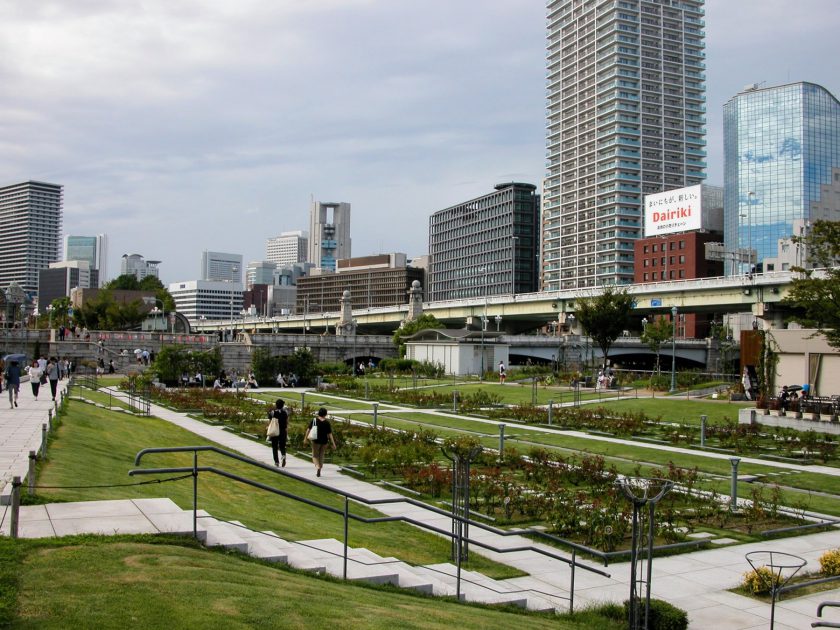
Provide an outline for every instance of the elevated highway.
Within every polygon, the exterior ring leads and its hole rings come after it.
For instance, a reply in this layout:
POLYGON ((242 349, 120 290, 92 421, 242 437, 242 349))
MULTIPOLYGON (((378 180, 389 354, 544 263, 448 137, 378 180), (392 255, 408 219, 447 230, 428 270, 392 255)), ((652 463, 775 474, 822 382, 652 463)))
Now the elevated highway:
MULTIPOLYGON (((771 272, 762 274, 695 279, 629 285, 625 288, 634 298, 638 319, 668 312, 675 305, 682 313, 727 313, 750 312, 763 321, 763 326, 769 328, 782 326, 785 309, 780 303, 787 296, 794 272, 771 272)), ((548 292, 481 297, 424 303, 423 311, 434 316, 450 328, 463 328, 468 320, 478 323, 485 311, 490 320, 489 329, 494 328, 498 316, 500 330, 512 333, 530 331, 575 312, 577 299, 601 294, 603 287, 548 292)), ((341 314, 335 311, 270 317, 248 317, 231 322, 227 320, 192 322, 193 331, 212 331, 228 329, 231 325, 240 330, 264 332, 334 333, 341 314)), ((360 333, 391 334, 407 316, 408 304, 396 306, 353 310, 353 317, 360 333)))

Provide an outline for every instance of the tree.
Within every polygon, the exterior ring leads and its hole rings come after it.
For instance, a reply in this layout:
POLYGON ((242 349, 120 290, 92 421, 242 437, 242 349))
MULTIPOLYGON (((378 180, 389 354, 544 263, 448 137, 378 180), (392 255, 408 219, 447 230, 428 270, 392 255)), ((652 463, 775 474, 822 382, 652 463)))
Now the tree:
POLYGON ((662 345, 673 338, 673 326, 671 321, 664 317, 660 316, 653 321, 645 324, 641 336, 641 341, 647 345, 655 354, 656 358, 655 370, 658 375, 660 372, 660 353, 662 345))
POLYGON ((393 335, 393 341, 398 351, 399 357, 404 357, 406 349, 403 339, 425 329, 440 329, 446 326, 431 314, 423 314, 418 319, 402 323, 401 327, 396 330, 393 335))
POLYGON ((615 290, 608 286, 601 295, 591 298, 578 298, 575 314, 583 329, 601 349, 603 356, 604 366, 608 365, 608 356, 609 350, 613 343, 629 325, 630 316, 634 306, 632 297, 624 290, 615 290))
POLYGON ((123 274, 108 282, 102 287, 103 289, 132 290, 140 290, 140 283, 135 275, 131 274, 123 274))
POLYGON ((789 293, 782 302, 794 311, 792 319, 806 327, 818 329, 826 338, 829 344, 835 348, 840 348, 840 268, 837 263, 840 259, 840 222, 826 221, 815 221, 808 235, 793 238, 794 242, 806 246, 809 259, 815 266, 825 268, 818 271, 797 267, 793 269, 802 275, 792 281, 789 293))

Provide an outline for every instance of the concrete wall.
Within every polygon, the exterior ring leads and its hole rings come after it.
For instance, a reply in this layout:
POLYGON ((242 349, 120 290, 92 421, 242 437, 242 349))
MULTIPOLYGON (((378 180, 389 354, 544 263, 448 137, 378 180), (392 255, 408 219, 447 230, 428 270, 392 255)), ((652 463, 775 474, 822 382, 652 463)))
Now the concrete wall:
POLYGON ((830 347, 824 336, 814 330, 804 329, 784 329, 771 331, 772 338, 778 346, 778 359, 776 382, 777 390, 784 385, 794 385, 811 384, 812 395, 821 396, 840 395, 840 350, 830 347))

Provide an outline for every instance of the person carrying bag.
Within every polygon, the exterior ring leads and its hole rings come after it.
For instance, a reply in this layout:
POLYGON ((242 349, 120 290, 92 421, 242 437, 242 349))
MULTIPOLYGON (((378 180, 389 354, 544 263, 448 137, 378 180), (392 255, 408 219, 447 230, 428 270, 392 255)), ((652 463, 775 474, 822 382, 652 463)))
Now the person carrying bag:
POLYGON ((307 432, 304 438, 304 444, 311 441, 312 447, 312 461, 316 468, 316 476, 320 477, 327 445, 331 444, 333 450, 337 449, 330 422, 327 419, 327 409, 322 407, 319 410, 316 417, 310 422, 307 428, 307 432))
POLYGON ((276 466, 286 467, 286 451, 288 435, 288 413, 284 408, 285 402, 281 399, 276 400, 275 407, 268 412, 268 416, 269 420, 267 430, 267 439, 271 443, 273 459, 276 466), (278 456, 282 454, 282 459, 278 456))

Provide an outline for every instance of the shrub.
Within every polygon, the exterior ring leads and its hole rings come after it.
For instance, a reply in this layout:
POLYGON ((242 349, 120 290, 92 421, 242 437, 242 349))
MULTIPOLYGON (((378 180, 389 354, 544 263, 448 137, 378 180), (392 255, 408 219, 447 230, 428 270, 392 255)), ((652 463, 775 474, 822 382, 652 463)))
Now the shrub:
MULTIPOLYGON (((650 599, 650 605, 649 616, 647 628, 650 630, 686 630, 688 627, 688 617, 686 612, 678 608, 663 600, 655 599, 650 599)), ((629 601, 624 601, 625 615, 625 619, 629 619, 629 601)), ((641 614, 644 615, 644 602, 643 600, 638 603, 641 607, 641 614)))
POLYGON ((824 553, 820 558, 821 573, 826 576, 833 576, 840 575, 840 549, 833 549, 824 553))
POLYGON ((765 566, 761 566, 752 571, 746 572, 743 576, 742 587, 750 593, 756 595, 769 593, 774 585, 778 586, 780 582, 779 577, 771 571, 771 569, 765 566))

